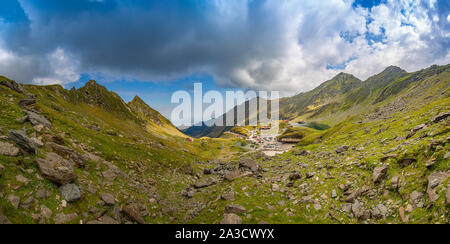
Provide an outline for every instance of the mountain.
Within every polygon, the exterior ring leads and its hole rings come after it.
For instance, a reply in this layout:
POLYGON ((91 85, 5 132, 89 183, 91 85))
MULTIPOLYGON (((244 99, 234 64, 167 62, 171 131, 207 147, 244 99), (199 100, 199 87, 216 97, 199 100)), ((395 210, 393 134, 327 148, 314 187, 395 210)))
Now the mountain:
POLYGON ((244 125, 249 125, 249 121, 259 121, 260 115, 262 111, 264 111, 270 119, 271 105, 265 98, 257 97, 250 100, 245 101, 244 103, 236 106, 219 117, 206 122, 201 123, 182 130, 186 134, 197 138, 206 137, 217 138, 222 136, 226 132, 230 131, 234 126, 239 124, 244 125), (245 115, 242 120, 238 120, 238 111, 245 111, 245 115), (255 102, 257 110, 250 113, 249 108, 255 102), (234 118, 233 122, 233 126, 227 126, 227 119, 234 118), (266 103, 266 108, 263 110, 259 107, 262 103, 266 103), (222 123, 222 126, 218 125, 222 123))
POLYGON ((148 105, 140 98, 136 95, 133 100, 127 105, 138 117, 146 122, 146 128, 151 131, 156 132, 163 132, 170 135, 174 136, 187 137, 183 133, 178 130, 170 121, 163 116, 157 111, 153 109, 148 105))

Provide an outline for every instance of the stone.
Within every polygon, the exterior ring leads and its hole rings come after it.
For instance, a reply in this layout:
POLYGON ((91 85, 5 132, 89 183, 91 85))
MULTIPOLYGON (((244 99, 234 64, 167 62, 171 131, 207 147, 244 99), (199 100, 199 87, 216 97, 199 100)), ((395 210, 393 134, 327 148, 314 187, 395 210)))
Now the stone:
POLYGON ((61 186, 59 189, 61 196, 64 199, 68 202, 73 202, 77 201, 81 199, 81 194, 80 190, 78 186, 74 184, 68 184, 61 186))
POLYGON ((408 204, 405 210, 406 212, 411 213, 414 209, 412 205, 410 204, 408 204))
POLYGON ((433 123, 437 123, 443 120, 444 120, 450 116, 450 112, 447 112, 440 114, 432 119, 431 122, 433 123))
POLYGON ((401 219, 403 223, 407 223, 408 221, 408 219, 405 214, 405 209, 402 207, 400 207, 399 210, 399 214, 401 219))
POLYGON ((338 153, 338 154, 342 153, 346 151, 348 151, 349 147, 350 146, 344 145, 336 149, 336 153, 338 153))
POLYGON ((225 210, 224 213, 229 214, 231 213, 236 214, 245 214, 247 212, 246 210, 243 206, 234 204, 230 204, 225 206, 225 210))
POLYGON ((383 166, 379 167, 376 167, 373 171, 373 181, 374 183, 378 183, 380 182, 385 178, 388 168, 387 166, 383 166))
POLYGON ((295 181, 301 179, 301 174, 299 173, 293 173, 289 175, 289 180, 291 181, 295 181))
POLYGON ((10 80, 2 80, 1 82, 0 80, 0 85, 5 86, 18 93, 23 93, 23 92, 20 87, 19 84, 14 81, 10 80))
POLYGON ((379 204, 373 209, 372 214, 373 217, 378 219, 381 218, 385 219, 389 216, 389 212, 387 207, 386 206, 382 204, 379 204))
POLYGON ((47 199, 50 195, 50 194, 47 190, 43 189, 39 190, 36 194, 36 197, 39 199, 47 199))
POLYGON ((101 195, 101 199, 107 204, 105 205, 113 206, 115 204, 115 200, 113 195, 108 193, 104 193, 101 195))
POLYGON ((25 186, 29 184, 30 180, 22 175, 16 175, 16 177, 15 177, 17 182, 19 182, 25 185, 25 186))
POLYGON ((239 162, 239 168, 249 169, 254 173, 260 172, 262 169, 257 162, 251 159, 245 158, 241 158, 239 162))
POLYGON ((311 151, 305 150, 301 150, 299 151, 294 153, 294 155, 299 156, 307 156, 311 154, 311 151))
POLYGON ((8 138, 14 142, 25 151, 31 154, 36 154, 38 146, 35 142, 28 137, 25 132, 17 130, 9 130, 8 133, 8 138))
POLYGON ((49 208, 44 205, 41 205, 41 215, 46 219, 50 219, 53 213, 52 212, 49 208))
POLYGON ((391 189, 395 190, 399 188, 400 186, 400 178, 397 176, 395 176, 391 178, 391 189))
POLYGON ((54 219, 55 224, 67 224, 74 221, 77 217, 78 217, 76 213, 68 214, 60 213, 55 216, 54 219))
POLYGON ((140 224, 145 224, 145 223, 137 207, 133 204, 128 204, 127 206, 122 209, 124 210, 122 210, 125 215, 133 221, 134 221, 140 224))
POLYGON ((235 199, 234 194, 233 192, 230 192, 226 193, 222 193, 221 195, 221 199, 223 200, 230 201, 234 201, 235 199))
POLYGON ((72 162, 78 167, 80 168, 84 168, 88 160, 88 159, 79 153, 72 149, 52 142, 50 142, 46 144, 46 148, 51 151, 68 160, 72 162))
POLYGON ((441 185, 449 176, 450 178, 450 172, 434 172, 428 176, 428 183, 427 192, 430 202, 432 202, 436 201, 439 197, 439 195, 436 191, 437 186, 441 185))
POLYGON ((389 159, 395 159, 399 156, 396 154, 387 154, 381 158, 380 161, 383 162, 387 161, 389 159))
POLYGON ((30 196, 30 197, 25 200, 26 201, 21 202, 20 206, 23 208, 27 209, 30 208, 34 201, 35 200, 34 197, 30 196))
POLYGON ((11 195, 8 195, 7 199, 14 208, 17 209, 19 208, 20 201, 20 197, 17 196, 13 194, 9 194, 11 195))
POLYGON ((194 189, 190 187, 186 188, 186 189, 182 191, 182 196, 189 198, 193 198, 194 197, 196 192, 195 189, 194 189))
POLYGON ((18 103, 18 105, 23 108, 28 106, 32 106, 32 105, 36 104, 37 101, 36 98, 30 97, 31 98, 27 98, 21 99, 18 103))
POLYGON ((426 125, 425 124, 421 124, 413 128, 407 136, 406 139, 408 139, 415 135, 416 133, 426 127, 426 125))
POLYGON ((205 180, 197 182, 193 185, 195 189, 205 188, 216 184, 217 182, 215 180, 209 179, 207 180, 205 180))
POLYGON ((0 155, 8 156, 12 156, 14 157, 20 155, 20 150, 12 144, 5 142, 1 142, 0 140, 0 155))
POLYGON ((352 204, 350 203, 346 203, 342 205, 341 210, 341 211, 346 213, 350 213, 352 208, 352 204))
POLYGON ((102 176, 107 179, 113 181, 117 176, 117 175, 113 170, 109 169, 109 170, 102 172, 102 176))
POLYGON ((235 214, 225 214, 223 219, 220 222, 220 224, 242 224, 242 218, 235 214))
POLYGON ((398 162, 400 166, 405 167, 406 167, 412 164, 413 163, 417 162, 417 159, 413 158, 404 158, 402 159, 398 162))
POLYGON ((425 203, 424 196, 424 194, 417 191, 413 191, 415 192, 412 192, 410 198, 411 202, 415 208, 423 208, 425 203))
POLYGON ((272 184, 272 191, 279 191, 280 190, 280 186, 277 184, 272 184))
POLYGON ((34 112, 27 110, 25 111, 27 115, 26 118, 26 120, 30 122, 33 126, 42 125, 47 128, 49 128, 51 127, 51 123, 44 117, 34 112))
POLYGON ((322 208, 320 204, 316 203, 318 204, 315 204, 313 205, 314 209, 319 210, 322 208))
POLYGON ((242 172, 238 170, 234 170, 225 174, 224 177, 227 181, 231 182, 237 179, 252 175, 254 173, 248 172, 242 172))
POLYGON ((0 212, 0 225, 7 224, 12 224, 12 222, 4 215, 0 212))
POLYGON ((331 197, 332 198, 336 198, 337 197, 337 193, 336 190, 332 190, 331 197))
POLYGON ((54 153, 48 153, 45 159, 37 159, 36 161, 41 173, 43 177, 51 181, 61 185, 64 185, 69 183, 76 179, 76 175, 73 168, 71 163, 58 155, 54 153))

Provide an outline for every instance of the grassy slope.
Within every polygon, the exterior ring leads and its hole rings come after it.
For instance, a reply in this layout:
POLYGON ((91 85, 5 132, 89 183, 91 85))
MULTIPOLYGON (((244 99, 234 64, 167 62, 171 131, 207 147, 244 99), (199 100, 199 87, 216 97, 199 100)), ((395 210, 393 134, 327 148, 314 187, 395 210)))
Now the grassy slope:
MULTIPOLYGON (((26 156, 12 157, 0 156, 0 161, 7 170, 0 179, 1 190, 0 209, 13 223, 37 223, 31 218, 31 214, 40 213, 40 205, 45 205, 53 211, 53 217, 58 213, 77 213, 79 217, 72 222, 77 223, 81 220, 88 221, 94 218, 88 210, 93 207, 106 210, 110 213, 111 208, 98 205, 101 193, 108 192, 113 193, 121 206, 132 196, 134 202, 146 205, 150 213, 145 219, 148 223, 167 223, 182 220, 191 206, 183 204, 184 199, 180 195, 180 191, 196 178, 185 173, 192 167, 195 171, 201 161, 205 161, 221 155, 222 147, 232 148, 234 141, 210 140, 200 140, 190 143, 180 137, 162 137, 148 131, 138 123, 138 119, 121 116, 126 110, 119 109, 119 114, 112 113, 97 105, 72 102, 72 94, 59 86, 40 87, 36 86, 26 86, 24 92, 37 95, 38 99, 37 109, 53 123, 52 129, 48 133, 62 136, 68 146, 82 153, 89 151, 118 167, 128 176, 120 177, 106 185, 100 173, 108 169, 106 163, 89 161, 86 169, 76 169, 78 177, 76 182, 84 193, 83 199, 62 209, 57 186, 47 180, 41 180, 34 162, 36 157, 44 157, 47 152, 45 148, 40 148, 37 156, 26 156), (46 189, 51 192, 51 197, 36 204, 29 209, 14 209, 7 200, 8 194, 15 194, 24 200, 29 196, 33 196, 39 189, 46 189), (20 174, 31 180, 26 186, 16 181, 15 177, 20 174), (161 214, 161 210, 171 208, 174 212, 161 214), (88 188, 97 189, 96 193, 88 192, 88 188), (152 198, 161 199, 157 202, 150 202, 152 198)), ((7 135, 7 129, 21 129, 25 126, 15 120, 24 115, 16 103, 25 96, 0 85, 1 127, 0 135, 7 135)), ((24 124, 30 134, 33 130, 29 124, 24 124)), ((113 101, 115 105, 122 106, 120 102, 113 101)))

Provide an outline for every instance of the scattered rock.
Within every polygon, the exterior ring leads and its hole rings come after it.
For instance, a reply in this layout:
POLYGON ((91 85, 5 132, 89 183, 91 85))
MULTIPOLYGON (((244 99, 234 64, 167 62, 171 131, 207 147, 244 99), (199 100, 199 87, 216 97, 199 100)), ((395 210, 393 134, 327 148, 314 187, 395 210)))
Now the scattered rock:
POLYGON ((25 186, 29 184, 30 180, 22 175, 17 175, 16 177, 16 181, 17 181, 25 185, 25 186))
POLYGON ((102 176, 107 179, 111 181, 113 181, 117 176, 117 175, 113 170, 109 169, 109 170, 102 172, 102 176))
POLYGON ((427 192, 430 202, 432 202, 436 201, 439 197, 439 195, 436 191, 437 186, 441 185, 449 176, 450 178, 450 173, 446 172, 434 172, 428 176, 428 185, 427 192))
POLYGON ((299 173, 292 173, 291 175, 290 173, 289 180, 291 181, 295 181, 301 179, 301 174, 299 173))
POLYGON ((7 199, 14 208, 17 209, 19 208, 20 201, 20 197, 17 196, 13 194, 9 194, 11 195, 8 195, 7 199))
POLYGON ((426 126, 425 124, 421 124, 413 128, 407 136, 406 139, 408 139, 415 135, 417 132, 425 128, 426 126))
POLYGON ((48 153, 46 159, 37 159, 36 161, 43 177, 61 185, 64 185, 69 183, 76 179, 76 175, 73 168, 71 163, 58 155, 54 153, 48 153))
POLYGON ((412 164, 413 163, 417 162, 417 159, 413 158, 404 158, 402 159, 398 162, 400 166, 405 167, 406 167, 412 164))
POLYGON ((101 198, 107 205, 112 206, 115 204, 115 200, 113 195, 108 193, 105 193, 101 195, 101 198))
POLYGON ((68 214, 60 213, 55 216, 54 219, 55 224, 66 224, 72 222, 78 217, 76 213, 68 214))
POLYGON ((226 180, 231 182, 237 179, 252 175, 252 173, 250 172, 242 172, 238 170, 234 170, 225 174, 224 177, 226 180))
POLYGON ((206 180, 197 182, 194 184, 194 188, 198 189, 203 188, 205 188, 216 184, 217 183, 216 181, 212 179, 210 179, 206 180))
POLYGON ((272 184, 272 191, 279 191, 280 190, 280 186, 277 184, 272 184))
POLYGON ((78 167, 80 168, 84 168, 88 160, 88 159, 79 153, 72 149, 64 146, 62 146, 52 142, 50 142, 46 144, 47 149, 72 162, 78 167))
POLYGON ((378 204, 373 210, 372 212, 372 216, 375 218, 381 218, 385 219, 386 218, 389 216, 389 212, 387 207, 382 204, 378 204))
POLYGON ((220 224, 242 224, 242 218, 235 214, 225 214, 223 219, 221 220, 220 224))
POLYGON ((34 197, 30 196, 30 197, 25 200, 26 201, 21 202, 20 206, 23 208, 27 209, 30 208, 34 201, 35 200, 34 197))
POLYGON ((311 154, 311 151, 305 150, 301 150, 299 151, 294 153, 294 155, 299 156, 307 156, 311 154))
POLYGON ((41 205, 41 215, 46 219, 50 219, 53 213, 52 212, 49 208, 44 205, 41 205))
POLYGON ((376 167, 373 171, 373 181, 374 183, 378 183, 380 182, 385 178, 388 168, 387 166, 383 166, 379 167, 376 167))
POLYGON ((0 225, 7 224, 12 224, 12 222, 4 215, 0 212, 0 225))
POLYGON ((250 169, 253 173, 257 173, 261 171, 262 169, 257 162, 251 159, 245 158, 241 158, 239 162, 239 168, 250 169))
POLYGON ((417 191, 413 191, 415 192, 412 192, 410 198, 411 202, 415 208, 423 208, 425 203, 424 196, 424 194, 417 191))
POLYGON ((193 198, 196 192, 193 188, 190 187, 186 188, 186 189, 182 191, 182 196, 189 198, 193 198))
POLYGON ((230 193, 222 193, 221 195, 221 199, 228 201, 233 201, 235 200, 234 193, 232 192, 228 192, 230 193))
POLYGON ((403 223, 407 223, 408 221, 408 219, 405 214, 405 209, 402 207, 400 207, 399 210, 399 214, 401 219, 403 223))
POLYGON ((26 110, 26 118, 24 118, 25 121, 29 121, 32 125, 36 126, 38 125, 42 125, 47 128, 49 128, 51 127, 51 123, 44 117, 34 112, 26 110))
POLYGON ((350 146, 345 145, 343 146, 342 146, 336 149, 336 153, 340 154, 341 153, 346 152, 344 151, 348 151, 349 147, 350 146))
POLYGON ((145 224, 145 223, 142 217, 138 208, 133 204, 128 204, 127 206, 122 209, 123 213, 133 221, 134 221, 140 224, 145 224))
POLYGON ((1 142, 0 140, 0 155, 9 156, 18 156, 20 154, 20 150, 12 144, 5 142, 1 142))
POLYGON ((233 213, 234 214, 244 214, 246 213, 246 209, 242 206, 240 205, 230 204, 225 206, 225 211, 223 211, 227 214, 233 213))
POLYGON ((389 159, 395 159, 399 156, 396 154, 387 154, 383 156, 380 160, 382 162, 384 162, 388 160, 389 159))
POLYGON ((20 87, 19 84, 14 81, 10 80, 2 80, 1 82, 0 80, 0 85, 5 86, 18 93, 23 93, 23 92, 20 87))
POLYGON ((44 189, 39 190, 36 194, 36 197, 39 199, 48 199, 46 198, 50 197, 50 193, 46 190, 44 189))
POLYGON ((400 178, 397 176, 395 176, 391 178, 391 189, 395 190, 399 188, 400 186, 400 178))
POLYGON ((337 197, 337 193, 336 190, 332 190, 331 196, 332 198, 336 198, 337 197))
POLYGON ((74 184, 67 184, 60 187, 59 190, 62 197, 64 199, 68 202, 73 202, 77 201, 81 198, 81 194, 80 190, 78 186, 74 184))
POLYGON ((431 122, 433 123, 437 123, 449 117, 450 116, 450 112, 446 112, 441 114, 440 114, 432 119, 431 122))
POLYGON ((18 103, 19 106, 23 108, 30 106, 35 105, 37 101, 36 98, 30 97, 32 98, 27 98, 21 99, 18 103))
POLYGON ((8 134, 9 139, 16 143, 16 144, 27 152, 31 154, 36 154, 38 146, 35 142, 28 137, 25 132, 21 131, 14 130, 10 130, 9 129, 8 134))

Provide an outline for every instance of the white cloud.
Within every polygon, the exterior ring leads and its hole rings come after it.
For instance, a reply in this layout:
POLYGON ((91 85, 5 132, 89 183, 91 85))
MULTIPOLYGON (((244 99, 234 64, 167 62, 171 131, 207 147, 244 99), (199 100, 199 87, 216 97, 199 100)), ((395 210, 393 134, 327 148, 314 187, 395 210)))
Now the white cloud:
POLYGON ((351 73, 362 79, 381 71, 389 65, 397 65, 410 71, 426 67, 432 64, 446 64, 450 62, 449 45, 449 29, 441 23, 450 22, 450 15, 441 13, 436 0, 390 0, 370 10, 362 7, 352 8, 352 0, 298 0, 234 1, 215 0, 204 2, 186 12, 165 4, 154 6, 154 11, 127 7, 96 13, 48 14, 37 5, 27 1, 20 1, 31 21, 29 40, 21 45, 33 49, 28 53, 14 46, 14 50, 0 49, 0 73, 8 74, 22 81, 31 81, 44 84, 69 82, 78 79, 80 73, 102 72, 105 77, 118 76, 146 80, 175 79, 197 72, 210 72, 220 85, 290 92, 310 90, 341 71, 351 73), (72 19, 63 19, 69 15, 72 19))

